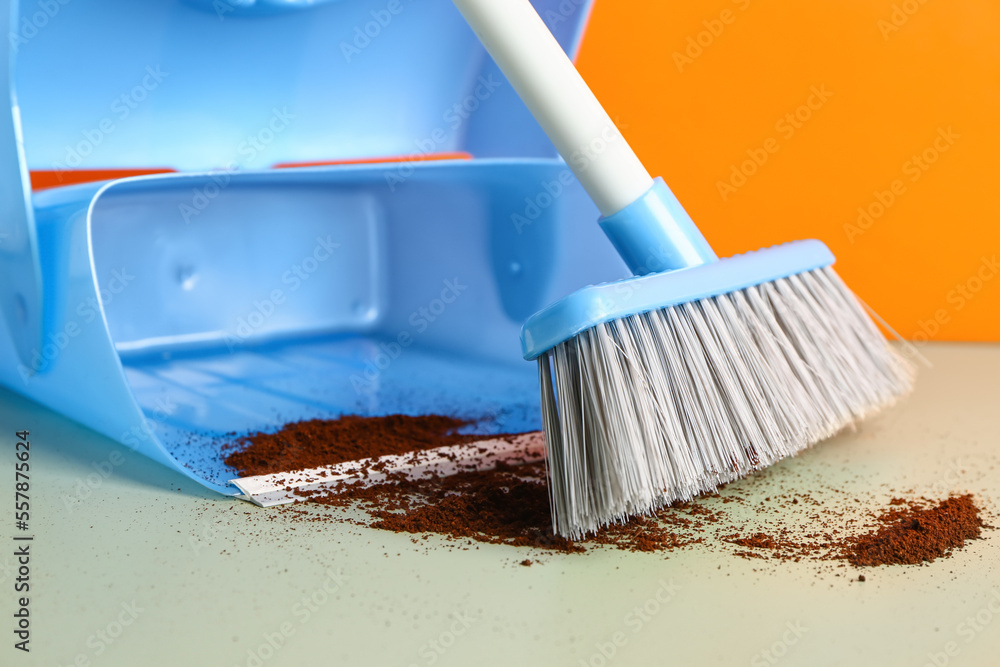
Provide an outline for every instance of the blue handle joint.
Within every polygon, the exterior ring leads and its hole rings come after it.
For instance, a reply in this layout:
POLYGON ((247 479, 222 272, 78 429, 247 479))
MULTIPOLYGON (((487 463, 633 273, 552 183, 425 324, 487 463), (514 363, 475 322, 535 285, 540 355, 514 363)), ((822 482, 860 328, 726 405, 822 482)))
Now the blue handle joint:
POLYGON ((617 213, 599 220, 600 225, 633 274, 638 275, 688 268, 716 261, 718 258, 700 231, 662 178, 658 177, 646 194, 617 213))

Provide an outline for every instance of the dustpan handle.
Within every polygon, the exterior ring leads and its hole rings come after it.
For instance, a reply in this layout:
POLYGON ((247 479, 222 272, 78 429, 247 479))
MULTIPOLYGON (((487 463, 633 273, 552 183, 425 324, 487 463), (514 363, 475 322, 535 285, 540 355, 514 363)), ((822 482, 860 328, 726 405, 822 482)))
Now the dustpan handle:
POLYGON ((20 49, 17 0, 0 0, 0 33, 6 43, 0 47, 0 86, 8 99, 0 113, 0 311, 23 364, 30 374, 34 372, 32 358, 42 347, 43 326, 42 279, 34 217, 31 201, 30 180, 23 147, 23 141, 14 83, 15 52, 20 49))
POLYGON ((611 216, 646 194, 653 187, 653 180, 557 41, 528 0, 452 0, 604 215, 611 216))

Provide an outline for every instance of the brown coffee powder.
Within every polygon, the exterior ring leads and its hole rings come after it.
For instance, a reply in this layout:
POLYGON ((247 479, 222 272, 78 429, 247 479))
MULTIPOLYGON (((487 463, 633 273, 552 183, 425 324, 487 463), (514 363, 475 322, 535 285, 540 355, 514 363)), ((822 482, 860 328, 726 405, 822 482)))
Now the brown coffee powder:
MULTIPOLYGON (((938 501, 893 499, 888 510, 876 516, 858 513, 854 501, 828 508, 805 492, 774 494, 751 508, 757 516, 773 512, 779 516, 778 525, 767 529, 749 526, 722 508, 729 503, 748 504, 739 494, 679 504, 604 529, 582 541, 574 542, 552 535, 544 462, 438 476, 414 480, 395 473, 384 484, 342 483, 334 490, 302 492, 308 499, 331 508, 360 508, 366 519, 346 519, 377 529, 423 537, 437 533, 455 541, 472 541, 574 553, 599 545, 634 551, 665 553, 698 545, 714 550, 727 543, 739 548, 727 552, 740 558, 785 561, 845 561, 857 567, 925 563, 947 555, 980 535, 984 524, 970 494, 938 501), (809 517, 804 526, 787 524, 787 513, 794 510, 809 517)), ((230 455, 226 461, 246 474, 265 474, 458 444, 476 438, 455 433, 469 422, 442 416, 408 417, 395 415, 375 418, 348 417, 291 424, 275 434, 254 434, 239 442, 245 448, 230 455)))
POLYGON ((890 504, 903 509, 893 508, 877 517, 878 528, 873 532, 846 540, 840 556, 856 566, 903 564, 917 564, 948 556, 954 550, 962 547, 966 541, 980 538, 983 525, 971 495, 952 496, 942 502, 893 500, 890 504))
POLYGON ((475 437, 458 434, 457 430, 472 423, 465 420, 440 415, 410 416, 397 414, 381 417, 346 416, 332 420, 311 420, 288 424, 276 433, 254 433, 236 441, 230 447, 239 449, 226 457, 225 463, 239 472, 244 477, 319 467, 349 461, 392 454, 402 454, 466 442, 475 437))

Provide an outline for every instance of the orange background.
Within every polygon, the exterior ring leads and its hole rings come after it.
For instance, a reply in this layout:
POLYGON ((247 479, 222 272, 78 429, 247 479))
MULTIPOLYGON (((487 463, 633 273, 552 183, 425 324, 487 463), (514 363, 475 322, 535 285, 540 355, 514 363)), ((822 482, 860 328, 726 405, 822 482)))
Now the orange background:
POLYGON ((663 175, 721 257, 799 238, 820 238, 837 255, 837 270, 854 291, 904 336, 935 340, 1000 340, 1000 269, 987 262, 1000 254, 1000 5, 996 0, 907 0, 844 0, 822 3, 773 0, 693 0, 667 3, 633 0, 598 0, 578 60, 581 71, 654 175, 663 175), (724 201, 718 184, 762 146, 772 137, 778 149, 724 201), (814 110, 798 129, 778 122, 808 100, 811 86, 824 87, 833 95, 814 110), (857 224, 860 206, 879 212, 875 192, 890 191, 896 179, 899 196, 865 229, 857 224), (940 129, 958 136, 924 171, 910 160, 933 146, 940 129), (691 62, 674 60, 690 46, 691 62), (701 32, 701 53, 690 44, 701 32), (715 22, 726 9, 729 23, 715 22))

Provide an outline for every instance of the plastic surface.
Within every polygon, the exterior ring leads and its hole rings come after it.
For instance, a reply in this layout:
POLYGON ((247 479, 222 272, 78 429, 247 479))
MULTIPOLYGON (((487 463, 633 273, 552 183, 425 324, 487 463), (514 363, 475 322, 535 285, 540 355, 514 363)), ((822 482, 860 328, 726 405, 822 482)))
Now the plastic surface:
POLYGON ((722 294, 830 265, 836 260, 822 241, 807 240, 788 243, 688 268, 645 275, 580 289, 532 316, 522 329, 522 348, 525 359, 532 360, 558 344, 600 323, 619 319, 623 317, 722 294))
MULTIPOLYGON (((17 45, 11 38, 0 49, 0 94, 4 99, 0 113, 0 311, 6 324, 4 335, 9 334, 15 344, 22 362, 29 363, 32 351, 42 347, 44 311, 43 289, 33 212, 29 204, 30 189, 24 157, 19 109, 13 78, 17 45)), ((0 35, 15 35, 10 26, 18 26, 18 5, 0 2, 0 35)))
MULTIPOLYGON (((29 168, 56 170, 122 167, 167 167, 187 171, 227 168, 250 170, 286 163, 465 151, 477 157, 553 158, 556 151, 449 0, 341 0, 319 3, 276 14, 261 13, 267 8, 290 3, 176 0, 59 2, 58 13, 41 28, 17 30, 18 64, 15 74, 29 168)), ((591 6, 590 0, 560 8, 560 0, 536 0, 563 49, 574 52, 591 6)), ((22 0, 22 14, 30 18, 39 11, 37 0, 22 0)))
POLYGON ((717 260, 717 256, 681 205, 662 179, 658 177, 651 188, 641 197, 621 211, 609 217, 602 217, 599 222, 603 230, 631 270, 636 275, 687 268, 717 260))
POLYGON ((318 5, 330 2, 341 2, 346 0, 181 0, 185 3, 221 17, 230 16, 266 16, 293 11, 313 8, 318 5))
MULTIPOLYGON (((457 6, 590 195, 602 213, 608 215, 618 212, 642 196, 653 184, 650 175, 528 0, 453 0, 457 6)), ((573 5, 567 0, 559 8, 573 5)))
MULTIPOLYGON (((164 174, 44 190, 32 198, 48 322, 42 340, 23 361, 10 335, 0 334, 0 383, 222 493, 236 493, 220 444, 254 430, 273 430, 294 419, 359 414, 443 412, 479 420, 469 428, 482 433, 539 429, 537 371, 521 359, 517 335, 524 318, 578 285, 615 279, 628 272, 592 222, 599 213, 448 0, 410 4, 349 64, 339 46, 387 6, 374 0, 345 0, 274 16, 222 15, 173 0, 107 1, 59 5, 59 15, 19 47, 16 80, 24 118, 26 157, 4 149, 6 163, 52 170, 122 167, 221 167, 213 172, 164 174), (477 159, 266 170, 254 169, 276 163, 444 151, 472 153, 477 159)), ((545 0, 538 5, 561 19, 552 23, 566 48, 574 48, 590 4, 562 13, 556 1, 545 0)))

